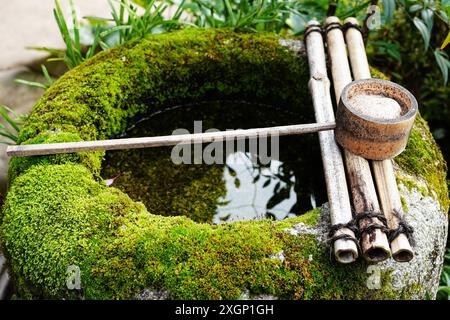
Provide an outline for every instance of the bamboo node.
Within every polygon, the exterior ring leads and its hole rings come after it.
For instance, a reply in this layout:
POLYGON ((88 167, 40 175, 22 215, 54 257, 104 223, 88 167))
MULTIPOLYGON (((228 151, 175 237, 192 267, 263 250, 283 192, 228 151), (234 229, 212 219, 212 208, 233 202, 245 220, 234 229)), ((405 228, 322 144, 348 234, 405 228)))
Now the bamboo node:
POLYGON ((304 39, 306 39, 310 33, 311 34, 313 32, 317 32, 321 34, 322 36, 323 32, 323 31, 320 25, 312 24, 310 25, 308 25, 304 33, 304 39))
POLYGON ((398 219, 398 224, 397 228, 389 230, 388 233, 388 238, 389 242, 391 242, 395 239, 401 234, 405 234, 412 247, 413 246, 415 246, 414 232, 414 228, 404 219, 398 210, 394 209, 393 211, 393 215, 398 219))
POLYGON ((342 233, 337 233, 343 229, 347 229, 351 231, 355 234, 358 234, 358 229, 355 223, 355 219, 351 219, 348 223, 341 223, 335 224, 330 226, 328 234, 329 238, 328 237, 327 241, 330 245, 331 248, 333 248, 333 244, 338 240, 348 240, 353 241, 356 245, 359 254, 360 251, 361 253, 360 243, 359 245, 359 240, 352 236, 346 233, 340 232, 342 233))
POLYGON ((329 81, 327 75, 322 73, 316 73, 311 77, 315 80, 320 81, 329 81))
POLYGON ((355 24, 351 22, 346 22, 342 25, 342 29, 344 32, 352 28, 353 28, 361 32, 362 35, 366 34, 365 33, 363 29, 357 24, 355 24))
POLYGON ((361 221, 365 219, 378 219, 381 223, 372 222, 370 223, 366 226, 359 229, 358 237, 359 236, 361 236, 365 233, 369 233, 379 228, 382 232, 386 233, 388 232, 387 221, 387 220, 384 215, 380 212, 368 211, 367 211, 360 213, 356 214, 355 218, 355 225, 360 226, 361 221))
POLYGON ((329 34, 327 33, 335 29, 343 30, 343 27, 340 22, 332 22, 328 24, 327 24, 325 28, 325 34, 329 34))

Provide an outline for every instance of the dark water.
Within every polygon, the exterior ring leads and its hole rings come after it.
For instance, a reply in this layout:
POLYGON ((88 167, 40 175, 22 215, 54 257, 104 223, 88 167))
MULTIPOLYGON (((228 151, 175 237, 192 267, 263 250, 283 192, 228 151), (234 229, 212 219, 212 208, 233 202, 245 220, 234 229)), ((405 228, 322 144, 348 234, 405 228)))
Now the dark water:
MULTIPOLYGON (((173 164, 173 147, 164 147, 108 152, 102 175, 106 180, 118 176, 112 185, 124 191, 134 200, 142 201, 151 213, 165 215, 186 215, 197 221, 217 223, 268 218, 277 220, 301 214, 321 204, 327 200, 317 134, 281 137, 277 141, 268 139, 268 152, 255 153, 250 146, 255 141, 246 141, 244 146, 234 142, 234 148, 223 149, 223 154, 216 152, 207 153, 216 156, 216 164, 173 164), (278 146, 279 155, 274 159, 267 160, 270 155, 270 146, 278 146)), ((201 121, 201 131, 214 128, 219 130, 263 127, 313 122, 312 116, 301 115, 294 110, 274 106, 222 101, 172 107, 138 120, 121 137, 133 137, 169 135, 176 129, 185 129, 185 133, 194 133, 201 121)), ((183 153, 184 159, 193 162, 200 157, 204 159, 208 144, 198 145, 183 153)))

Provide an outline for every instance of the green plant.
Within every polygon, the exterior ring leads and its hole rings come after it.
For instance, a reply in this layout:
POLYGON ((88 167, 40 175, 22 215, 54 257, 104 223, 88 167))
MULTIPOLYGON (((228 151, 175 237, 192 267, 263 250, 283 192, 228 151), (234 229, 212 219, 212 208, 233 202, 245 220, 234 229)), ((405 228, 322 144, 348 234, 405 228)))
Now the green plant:
MULTIPOLYGON (((80 40, 80 33, 79 31, 81 23, 73 6, 72 0, 70 1, 73 30, 70 29, 57 0, 55 2, 54 15, 62 37, 66 45, 66 49, 63 60, 65 61, 69 69, 75 67, 91 57, 100 49, 105 50, 112 47, 126 42, 136 38, 142 38, 149 34, 159 33, 172 30, 181 24, 179 19, 183 11, 183 1, 170 19, 165 18, 165 14, 171 2, 165 1, 159 2, 152 0, 146 2, 143 15, 138 12, 138 7, 134 5, 127 0, 108 0, 111 8, 111 17, 107 18, 91 16, 84 17, 91 27, 92 35, 92 42, 83 45, 80 40)), ((62 58, 56 58, 55 60, 59 60, 62 58)))
POLYGON ((200 27, 211 27, 216 28, 223 27, 249 31, 272 31, 279 32, 284 26, 284 22, 287 18, 288 10, 287 2, 274 0, 257 0, 253 1, 247 0, 223 0, 219 1, 197 0, 193 0, 189 5, 187 11, 193 16, 194 24, 200 27))
POLYGON ((0 124, 0 144, 5 144, 9 145, 17 143, 18 138, 18 134, 27 116, 22 115, 18 115, 12 110, 6 106, 0 104, 0 120, 4 120, 0 124))
POLYGON ((15 79, 14 81, 21 84, 27 85, 33 87, 37 87, 45 90, 49 87, 54 83, 54 79, 50 76, 48 71, 46 67, 42 63, 41 67, 42 73, 44 76, 47 82, 45 84, 40 82, 24 80, 25 79, 15 79))
POLYGON ((79 31, 80 27, 80 22, 78 17, 72 0, 69 1, 73 28, 72 33, 69 28, 61 8, 59 4, 58 0, 55 0, 55 5, 56 7, 53 11, 54 16, 63 39, 66 45, 66 51, 63 59, 68 67, 72 68, 78 65, 95 54, 98 45, 100 28, 96 30, 93 43, 92 43, 87 51, 83 50, 80 39, 80 35, 79 31))
POLYGON ((449 300, 450 300, 450 249, 447 249, 447 252, 444 258, 445 260, 442 273, 441 276, 441 284, 438 290, 438 296, 437 294, 438 299, 449 300))
MULTIPOLYGON (((411 13, 416 15, 411 19, 423 38, 425 51, 429 49, 435 22, 434 23, 435 18, 442 20, 448 27, 449 23, 448 13, 450 2, 448 1, 441 1, 426 0, 414 3, 410 1, 404 1, 405 8, 411 13)), ((448 72, 450 68, 450 61, 447 54, 443 52, 441 47, 437 46, 434 51, 434 55, 438 66, 442 73, 445 85, 448 80, 448 72)))
MULTIPOLYGON (((418 54, 425 57, 434 59, 442 75, 444 86, 448 81, 448 75, 450 68, 450 61, 447 53, 443 51, 445 47, 445 41, 441 36, 448 32, 450 8, 450 0, 422 0, 418 1, 406 0, 388 0, 383 1, 384 15, 383 14, 385 27, 375 32, 382 37, 386 37, 386 29, 391 28, 396 25, 394 20, 399 19, 403 23, 412 25, 423 41, 423 50, 418 54), (432 51, 432 55, 427 54, 432 51)), ((385 56, 387 55, 398 61, 402 61, 399 53, 398 46, 408 44, 403 42, 393 42, 385 39, 381 39, 371 44, 378 47, 378 53, 385 56)), ((403 54, 404 57, 410 55, 417 51, 417 47, 413 47, 410 54, 403 54)), ((415 33, 408 35, 411 37, 415 37, 415 33)), ((407 33, 412 33, 410 28, 407 33)))
POLYGON ((440 49, 442 50, 446 48, 446 47, 450 42, 450 30, 449 32, 440 49))
POLYGON ((184 0, 183 0, 169 20, 165 16, 167 10, 172 3, 168 1, 164 1, 158 2, 155 0, 146 1, 143 15, 138 13, 138 7, 134 6, 126 0, 115 1, 119 6, 118 10, 110 0, 108 0, 111 8, 111 18, 85 17, 94 22, 105 22, 103 29, 96 38, 99 43, 104 50, 109 48, 126 42, 136 38, 142 38, 148 35, 172 30, 182 24, 180 18, 183 12, 183 8, 184 0))

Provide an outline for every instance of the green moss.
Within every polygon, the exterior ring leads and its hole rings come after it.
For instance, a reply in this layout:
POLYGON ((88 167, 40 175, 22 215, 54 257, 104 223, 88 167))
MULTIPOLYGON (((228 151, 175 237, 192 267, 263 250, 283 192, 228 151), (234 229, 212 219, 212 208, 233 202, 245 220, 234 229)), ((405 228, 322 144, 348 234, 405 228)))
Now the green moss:
MULTIPOLYGON (((299 222, 312 225, 318 222, 319 209, 302 216, 277 222, 262 220, 219 225, 196 223, 185 217, 165 217, 149 213, 144 206, 131 200, 127 195, 96 180, 102 153, 27 158, 14 158, 11 165, 11 186, 4 204, 0 231, 1 241, 11 264, 12 272, 20 297, 109 299, 114 298, 133 298, 144 288, 166 289, 174 299, 238 298, 247 288, 252 294, 267 293, 285 298, 306 299, 331 298, 408 298, 410 291, 418 289, 414 283, 399 293, 385 286, 380 290, 367 290, 365 265, 362 261, 350 266, 340 266, 329 259, 328 248, 311 234, 293 235, 284 231, 299 222), (66 288, 67 268, 71 265, 80 266, 82 291, 71 291, 66 288), (286 260, 282 261, 271 256, 282 251, 286 260)), ((49 89, 34 108, 20 135, 20 143, 90 140, 113 137, 121 133, 129 122, 137 116, 189 100, 236 98, 301 108, 311 107, 307 98, 307 68, 305 59, 297 59, 292 53, 278 45, 278 39, 270 35, 237 34, 224 30, 190 30, 156 36, 101 53, 86 63, 68 72, 49 89)), ((399 157, 399 165, 421 175, 425 172, 421 161, 399 157)), ((432 139, 421 145, 409 144, 407 153, 424 152, 431 158, 432 139)), ((430 181, 430 187, 434 190, 442 172, 438 172, 430 181)), ((426 171, 431 177, 437 170, 428 166, 426 171)), ((389 282, 389 275, 382 275, 384 281, 389 282)), ((434 159, 440 159, 438 150, 434 159)))
POLYGON ((252 293, 267 293, 289 299, 367 298, 376 293, 383 297, 396 298, 383 291, 370 291, 366 286, 365 264, 360 263, 350 266, 339 266, 329 260, 328 249, 312 235, 295 236, 283 231, 297 223, 315 223, 320 210, 314 210, 303 216, 274 223, 269 220, 264 220, 217 225, 195 223, 186 217, 165 217, 149 214, 141 204, 135 203, 124 194, 116 189, 102 186, 95 182, 91 173, 81 165, 66 164, 35 166, 16 179, 5 205, 3 223, 1 231, 2 239, 12 263, 13 273, 21 297, 70 298, 80 297, 65 287, 67 277, 66 272, 68 266, 75 265, 81 268, 82 297, 90 299, 132 298, 144 288, 163 288, 169 291, 173 299, 205 299, 210 298, 237 299, 246 288, 252 293), (270 256, 283 250, 285 258, 284 262, 270 256))
POLYGON ((149 154, 134 150, 123 151, 112 156, 103 172, 104 176, 113 177, 120 170, 121 175, 115 180, 114 185, 135 200, 143 202, 149 212, 166 216, 184 215, 198 222, 210 222, 216 211, 217 199, 226 195, 226 188, 223 178, 223 168, 219 165, 178 165, 173 163, 170 157, 170 149, 154 150, 149 154))
MULTIPOLYGON (((409 207, 408 207, 405 199, 402 195, 400 198, 403 212, 407 213, 409 211, 409 207)), ((398 180, 397 178, 397 182, 398 184, 398 180)))
MULTIPOLYGON (((79 163, 83 165, 97 176, 99 176, 101 165, 104 155, 104 151, 100 151, 96 152, 84 152, 52 155, 48 156, 22 157, 14 157, 9 169, 9 177, 11 181, 18 175, 32 166, 37 165, 73 163, 79 163)), ((28 140, 21 144, 42 144, 66 142, 78 142, 83 140, 77 134, 68 132, 57 132, 47 131, 41 133, 35 137, 28 140)))
POLYGON ((447 212, 449 208, 449 201, 448 190, 446 180, 447 165, 439 148, 432 136, 425 120, 418 114, 405 151, 395 158, 396 163, 407 173, 417 177, 425 181, 426 186, 419 186, 413 181, 400 176, 399 180, 409 189, 416 188, 424 195, 433 195, 438 199, 443 211, 447 212))
MULTIPOLYGON (((306 85, 308 78, 307 63, 305 59, 298 59, 288 50, 278 44, 278 38, 272 35, 237 34, 227 30, 211 30, 204 31, 188 30, 166 34, 157 35, 100 53, 86 63, 75 68, 60 78, 44 95, 34 107, 27 122, 20 133, 19 142, 23 143, 46 131, 59 131, 75 134, 84 140, 89 140, 113 137, 121 133, 129 121, 139 114, 160 109, 166 106, 211 99, 235 99, 272 104, 291 106, 298 108, 310 107, 306 85)), ((26 168, 19 163, 14 165, 15 171, 20 172, 26 168)))
POLYGON ((391 79, 385 74, 376 68, 372 67, 370 67, 370 71, 372 78, 375 78, 379 79, 386 80, 390 81, 391 79))

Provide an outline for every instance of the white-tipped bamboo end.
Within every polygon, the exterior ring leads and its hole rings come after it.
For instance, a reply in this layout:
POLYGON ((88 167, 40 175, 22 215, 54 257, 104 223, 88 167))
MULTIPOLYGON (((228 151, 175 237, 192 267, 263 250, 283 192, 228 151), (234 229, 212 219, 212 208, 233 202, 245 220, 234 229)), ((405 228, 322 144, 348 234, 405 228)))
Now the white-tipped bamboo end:
POLYGON ((332 23, 341 23, 340 19, 338 17, 334 16, 329 16, 331 17, 327 17, 325 21, 325 26, 326 26, 332 23))
POLYGON ((311 20, 307 22, 307 26, 309 27, 310 26, 320 26, 320 22, 319 22, 316 20, 311 20))
POLYGON ((349 24, 355 25, 359 25, 359 24, 358 20, 354 17, 349 17, 344 20, 344 24, 348 23, 349 24))
POLYGON ((414 252, 413 251, 406 235, 405 234, 401 234, 391 242, 391 247, 392 255, 395 261, 400 262, 408 262, 412 260, 414 256, 414 252))
MULTIPOLYGON (((339 239, 334 242, 334 253, 336 261, 340 263, 345 264, 353 263, 359 257, 358 249, 354 241, 350 240, 343 239, 339 239)), ((350 230, 346 229, 342 229, 337 232, 338 235, 344 233, 354 238, 355 237, 354 233, 350 230)))

